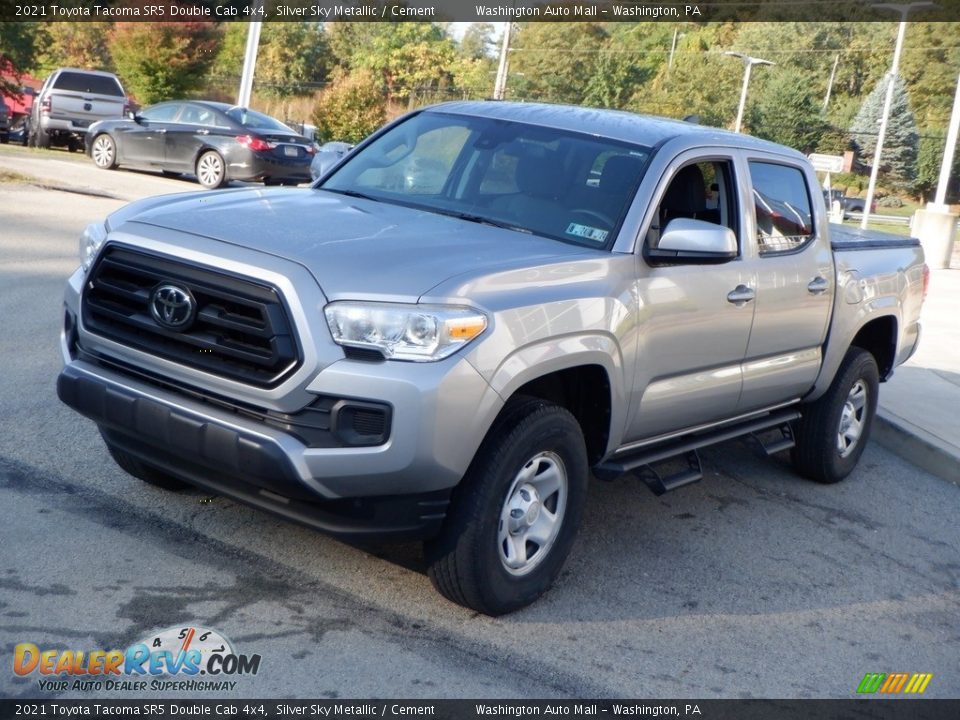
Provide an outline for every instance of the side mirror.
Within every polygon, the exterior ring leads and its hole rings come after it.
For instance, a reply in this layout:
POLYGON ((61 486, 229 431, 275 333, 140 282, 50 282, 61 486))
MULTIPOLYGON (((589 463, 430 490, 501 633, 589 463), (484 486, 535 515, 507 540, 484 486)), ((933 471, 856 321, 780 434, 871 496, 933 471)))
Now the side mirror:
POLYGON ((667 259, 674 258, 689 261, 720 262, 736 258, 738 253, 737 241, 733 231, 726 227, 700 220, 683 218, 678 218, 669 222, 662 235, 656 249, 649 251, 652 257, 667 259))

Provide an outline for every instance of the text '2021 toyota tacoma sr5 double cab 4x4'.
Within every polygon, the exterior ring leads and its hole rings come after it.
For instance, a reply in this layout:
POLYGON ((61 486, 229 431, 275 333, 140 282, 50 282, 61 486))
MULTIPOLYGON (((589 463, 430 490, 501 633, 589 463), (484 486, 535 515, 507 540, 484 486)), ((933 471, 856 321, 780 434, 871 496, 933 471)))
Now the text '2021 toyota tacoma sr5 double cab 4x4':
POLYGON ((927 273, 917 241, 830 228, 814 171, 801 153, 725 131, 610 111, 510 103, 453 103, 411 113, 374 134, 307 189, 248 189, 159 197, 136 202, 86 229, 81 240, 81 264, 66 289, 59 397, 98 425, 109 450, 124 470, 166 488, 189 483, 348 539, 424 538, 430 578, 443 596, 484 613, 498 614, 528 605, 549 588, 570 550, 583 512, 588 478, 635 473, 659 494, 701 478, 697 449, 729 438, 763 432, 768 453, 789 449, 799 473, 820 482, 838 482, 854 469, 870 433, 880 383, 915 350, 927 273))

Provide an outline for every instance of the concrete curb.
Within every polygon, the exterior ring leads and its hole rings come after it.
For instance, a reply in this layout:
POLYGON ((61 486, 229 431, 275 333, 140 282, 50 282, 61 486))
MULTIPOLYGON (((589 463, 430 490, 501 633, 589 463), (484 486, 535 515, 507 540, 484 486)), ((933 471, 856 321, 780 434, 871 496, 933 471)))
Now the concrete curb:
POLYGON ((946 446, 943 441, 913 424, 882 409, 878 410, 872 430, 872 439, 885 448, 926 471, 952 483, 960 485, 960 451, 946 446))

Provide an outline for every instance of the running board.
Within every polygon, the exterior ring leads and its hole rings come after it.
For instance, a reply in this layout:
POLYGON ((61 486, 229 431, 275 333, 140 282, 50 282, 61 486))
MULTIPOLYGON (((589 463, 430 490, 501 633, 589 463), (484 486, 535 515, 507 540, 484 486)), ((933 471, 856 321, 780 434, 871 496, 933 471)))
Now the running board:
MULTIPOLYGON (((800 413, 796 409, 777 411, 770 414, 696 434, 680 437, 656 446, 641 448, 621 456, 614 456, 594 467, 593 471, 596 478, 609 480, 659 462, 687 455, 698 450, 724 441, 773 429, 787 427, 800 417, 800 413)), ((673 476, 676 480, 668 482, 659 480, 665 492, 701 479, 692 475, 699 474, 699 459, 694 473, 692 463, 688 460, 688 465, 691 469, 673 476)), ((784 439, 768 445, 772 452, 778 452, 790 446, 786 444, 788 435, 784 439)), ((640 474, 641 480, 647 477, 645 470, 640 474)), ((788 442, 793 443, 792 432, 788 442)), ((661 477, 651 470, 654 476, 661 477)))
POLYGON ((750 438, 764 455, 768 457, 795 447, 795 440, 792 427, 789 423, 785 423, 781 426, 775 429, 781 433, 780 439, 770 440, 765 440, 761 438, 759 433, 755 432, 750 434, 750 438))
POLYGON ((687 465, 687 469, 665 476, 660 474, 652 465, 646 465, 639 469, 635 474, 655 495, 659 496, 687 485, 700 481, 703 477, 702 468, 697 450, 692 450, 684 455, 684 459, 687 465))

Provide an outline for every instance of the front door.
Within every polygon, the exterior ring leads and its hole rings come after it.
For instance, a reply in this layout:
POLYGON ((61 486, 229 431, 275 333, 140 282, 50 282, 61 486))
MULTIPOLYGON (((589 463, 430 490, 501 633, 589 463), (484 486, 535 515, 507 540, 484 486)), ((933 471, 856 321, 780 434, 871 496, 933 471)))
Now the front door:
POLYGON ((659 206, 644 234, 644 258, 638 258, 639 275, 637 286, 639 313, 636 375, 625 441, 634 442, 732 416, 736 410, 742 386, 741 368, 750 335, 754 309, 752 298, 757 286, 754 268, 744 257, 745 204, 737 189, 734 159, 729 152, 718 148, 715 153, 702 150, 680 156, 658 186, 659 206), (737 258, 718 263, 653 260, 648 251, 656 248, 672 219, 691 218, 729 228, 737 237, 739 250, 737 258))

